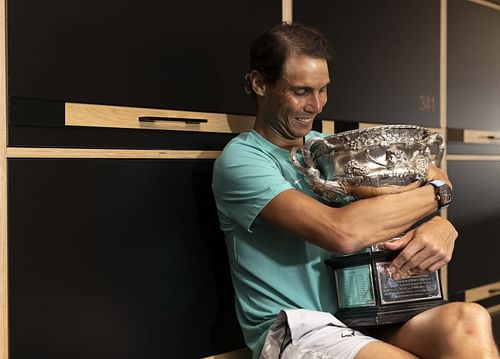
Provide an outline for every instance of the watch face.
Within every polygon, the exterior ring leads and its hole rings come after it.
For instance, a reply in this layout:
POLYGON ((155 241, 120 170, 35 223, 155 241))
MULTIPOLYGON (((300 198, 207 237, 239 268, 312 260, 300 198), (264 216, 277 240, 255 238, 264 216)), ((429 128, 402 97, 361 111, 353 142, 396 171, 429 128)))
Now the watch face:
POLYGON ((450 203, 452 199, 452 193, 450 187, 447 185, 445 184, 440 187, 439 188, 439 201, 441 206, 444 206, 450 203))

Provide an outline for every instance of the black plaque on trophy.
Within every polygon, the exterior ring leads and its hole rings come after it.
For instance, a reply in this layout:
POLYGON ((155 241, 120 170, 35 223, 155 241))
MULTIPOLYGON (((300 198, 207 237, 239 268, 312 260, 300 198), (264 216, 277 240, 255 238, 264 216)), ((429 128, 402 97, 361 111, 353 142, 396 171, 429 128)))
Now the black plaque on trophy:
POLYGON ((441 283, 438 272, 427 273, 398 280, 394 280, 387 268, 399 252, 380 250, 373 246, 364 252, 333 258, 326 262, 332 267, 337 290, 338 310, 336 316, 346 324, 350 326, 369 326, 405 322, 418 313, 447 302, 443 299, 441 283))

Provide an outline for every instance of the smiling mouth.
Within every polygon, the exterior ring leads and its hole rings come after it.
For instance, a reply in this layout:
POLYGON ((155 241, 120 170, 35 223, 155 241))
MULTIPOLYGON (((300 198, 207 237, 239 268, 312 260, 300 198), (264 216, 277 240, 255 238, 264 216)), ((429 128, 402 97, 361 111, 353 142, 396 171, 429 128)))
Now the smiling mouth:
POLYGON ((313 121, 314 118, 312 117, 295 117, 296 120, 302 124, 307 124, 313 121))

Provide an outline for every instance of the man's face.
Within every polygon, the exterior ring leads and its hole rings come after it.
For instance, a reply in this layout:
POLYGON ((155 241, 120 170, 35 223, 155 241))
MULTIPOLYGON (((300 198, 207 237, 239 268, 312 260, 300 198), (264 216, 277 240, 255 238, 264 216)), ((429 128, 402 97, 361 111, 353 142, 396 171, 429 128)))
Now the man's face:
POLYGON ((327 101, 327 86, 330 81, 327 63, 325 59, 320 59, 297 55, 291 57, 286 61, 282 77, 277 83, 271 86, 267 86, 263 100, 260 105, 262 113, 266 120, 266 124, 271 130, 272 136, 271 141, 279 145, 284 142, 295 145, 311 130, 314 118, 321 112, 327 101), (277 139, 279 143, 273 141, 277 139))

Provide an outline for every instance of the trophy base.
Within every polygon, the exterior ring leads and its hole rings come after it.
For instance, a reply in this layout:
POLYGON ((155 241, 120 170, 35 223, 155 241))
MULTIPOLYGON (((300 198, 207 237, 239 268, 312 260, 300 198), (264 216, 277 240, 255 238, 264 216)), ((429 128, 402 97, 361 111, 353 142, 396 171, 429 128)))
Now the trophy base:
POLYGON ((394 280, 388 268, 398 252, 377 249, 372 247, 369 251, 335 258, 325 262, 333 268, 333 279, 335 279, 338 308, 336 316, 348 326, 357 327, 362 327, 401 323, 424 311, 446 303, 443 297, 440 279, 438 272, 431 272, 400 279, 394 280))
POLYGON ((416 315, 431 308, 447 303, 447 301, 442 299, 436 299, 423 302, 413 303, 406 303, 394 304, 378 307, 369 307, 347 308, 339 309, 335 316, 349 327, 359 327, 374 326, 388 324, 404 323, 416 315))

